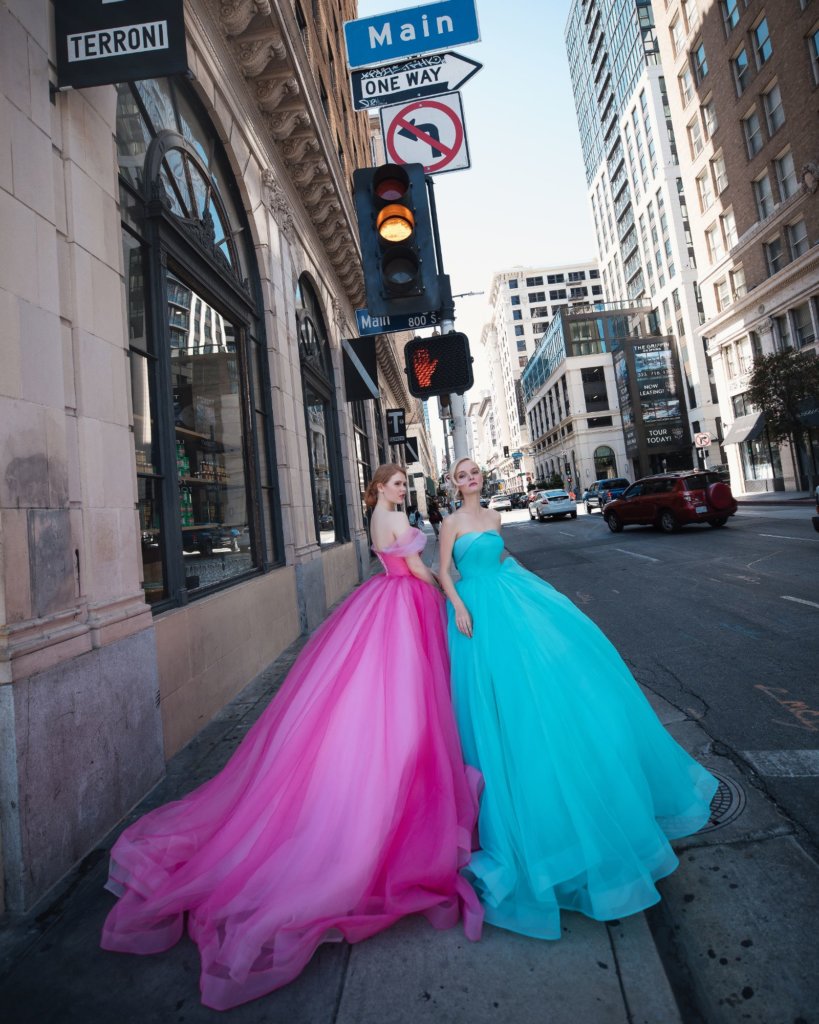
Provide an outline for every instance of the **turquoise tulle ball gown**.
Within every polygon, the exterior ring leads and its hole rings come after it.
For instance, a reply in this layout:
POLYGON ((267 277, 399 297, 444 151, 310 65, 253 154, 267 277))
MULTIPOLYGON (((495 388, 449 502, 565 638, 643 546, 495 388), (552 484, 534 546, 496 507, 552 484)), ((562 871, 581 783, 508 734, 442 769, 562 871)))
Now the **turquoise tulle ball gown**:
POLYGON ((640 911, 660 900, 655 883, 679 864, 668 840, 697 832, 707 821, 717 781, 672 739, 655 715, 619 654, 595 624, 555 589, 508 557, 502 561, 503 540, 495 530, 458 536, 452 553, 461 578, 456 587, 474 621, 471 640, 458 631, 451 605, 448 614, 453 697, 465 760, 484 775, 478 827, 480 848, 463 871, 482 899, 486 922, 531 936, 556 940, 561 934, 560 910, 578 911, 596 920, 611 920, 640 911))
POLYGON ((470 884, 458 871, 468 862, 477 813, 478 773, 464 768, 450 699, 445 606, 441 593, 411 574, 405 558, 423 549, 425 536, 413 527, 379 555, 387 572, 361 585, 328 619, 303 649, 282 687, 220 774, 184 798, 150 812, 123 832, 113 848, 108 887, 120 897, 105 921, 101 945, 110 950, 148 955, 170 948, 186 930, 200 948, 202 1001, 223 1011, 288 983, 304 968, 319 943, 343 938, 353 943, 384 929, 406 914, 424 913, 436 928, 452 927, 462 916, 466 936, 479 939, 483 911, 470 884))

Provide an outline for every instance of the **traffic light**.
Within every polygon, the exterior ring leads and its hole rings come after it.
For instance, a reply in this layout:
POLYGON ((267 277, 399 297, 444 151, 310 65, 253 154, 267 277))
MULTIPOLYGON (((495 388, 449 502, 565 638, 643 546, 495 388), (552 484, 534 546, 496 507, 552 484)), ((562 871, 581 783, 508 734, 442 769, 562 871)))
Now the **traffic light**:
POLYGON ((404 351, 409 391, 413 396, 423 399, 436 395, 455 393, 462 394, 473 386, 472 360, 467 335, 457 332, 424 338, 416 337, 406 344, 404 351))
POLYGON ((358 169, 353 174, 354 194, 361 244, 368 312, 373 315, 412 315, 440 310, 441 294, 429 204, 422 164, 386 164, 379 167, 358 169))

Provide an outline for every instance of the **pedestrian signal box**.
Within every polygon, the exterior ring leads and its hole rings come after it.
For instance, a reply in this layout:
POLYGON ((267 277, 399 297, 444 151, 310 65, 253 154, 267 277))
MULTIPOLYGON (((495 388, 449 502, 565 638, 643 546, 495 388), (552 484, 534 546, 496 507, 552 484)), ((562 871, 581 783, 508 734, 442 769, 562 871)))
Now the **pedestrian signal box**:
POLYGON ((358 169, 353 174, 354 194, 361 246, 367 306, 370 315, 411 315, 440 310, 441 292, 435 250, 432 222, 424 172, 421 164, 386 164, 379 167, 358 169))
POLYGON ((405 365, 410 393, 414 396, 423 399, 436 395, 463 394, 474 385, 472 361, 467 335, 459 332, 451 332, 447 334, 425 338, 415 338, 405 345, 405 365))

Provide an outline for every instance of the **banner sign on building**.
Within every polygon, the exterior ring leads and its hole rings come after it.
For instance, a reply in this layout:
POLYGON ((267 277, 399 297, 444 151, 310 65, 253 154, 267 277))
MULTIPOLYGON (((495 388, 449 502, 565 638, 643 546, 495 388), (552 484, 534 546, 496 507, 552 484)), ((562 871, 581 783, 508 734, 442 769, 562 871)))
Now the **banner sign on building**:
POLYGON ((80 88, 162 77, 186 72, 188 68, 186 49, 183 0, 54 0, 58 88, 80 88))
POLYGON ((687 431, 684 423, 678 370, 670 338, 659 338, 646 342, 631 343, 616 347, 613 356, 615 378, 627 455, 632 458, 637 456, 642 442, 647 451, 677 449, 685 446, 687 431))
POLYGON ((420 461, 420 453, 419 442, 416 437, 408 436, 404 444, 405 457, 407 464, 415 463, 420 461))
POLYGON ((407 439, 406 434, 405 409, 386 409, 387 431, 387 436, 388 444, 392 445, 397 444, 404 444, 407 439))

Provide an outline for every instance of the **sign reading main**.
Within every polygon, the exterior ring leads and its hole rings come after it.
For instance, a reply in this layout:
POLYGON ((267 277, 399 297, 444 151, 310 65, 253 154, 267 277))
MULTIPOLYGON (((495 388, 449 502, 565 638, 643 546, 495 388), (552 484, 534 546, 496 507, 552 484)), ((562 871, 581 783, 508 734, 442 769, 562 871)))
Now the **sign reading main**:
POLYGON ((416 7, 343 23, 347 50, 348 66, 352 69, 390 62, 414 55, 447 49, 452 46, 480 41, 475 0, 439 0, 416 7))
POLYGON ((440 326, 441 317, 439 312, 431 312, 412 314, 395 314, 375 316, 365 308, 356 310, 357 327, 360 335, 367 336, 440 326))
POLYGON ((55 24, 57 51, 57 83, 59 88, 71 87, 80 88, 167 76, 186 72, 188 68, 186 51, 183 0, 55 0, 55 24))
POLYGON ((363 110, 395 102, 401 99, 415 99, 456 90, 482 68, 481 64, 453 52, 413 58, 409 61, 350 72, 354 110, 363 110))

